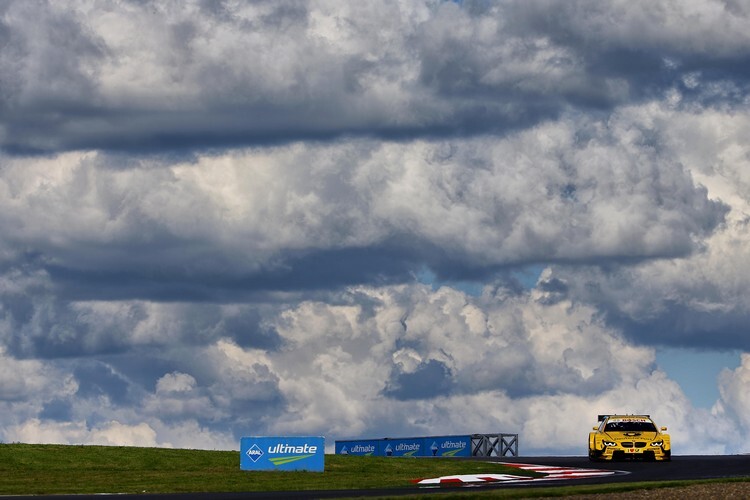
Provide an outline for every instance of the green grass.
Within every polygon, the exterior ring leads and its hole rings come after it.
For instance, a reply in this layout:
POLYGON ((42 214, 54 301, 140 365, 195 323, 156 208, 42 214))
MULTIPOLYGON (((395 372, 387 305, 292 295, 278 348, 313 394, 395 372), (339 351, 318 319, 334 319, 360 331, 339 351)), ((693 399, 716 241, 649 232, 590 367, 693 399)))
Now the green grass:
MULTIPOLYGON (((211 451, 124 447, 0 444, 0 495, 39 494, 142 493, 269 491, 360 489, 413 486, 412 480, 458 474, 486 473, 535 474, 486 461, 443 458, 398 458, 325 455, 325 473, 307 472, 241 472, 239 451, 211 451)), ((668 481, 664 482, 628 483, 555 487, 518 487, 502 489, 473 488, 469 491, 460 489, 441 495, 440 499, 501 498, 526 498, 601 493, 610 494, 635 490, 704 484, 718 481, 668 481)), ((750 481, 748 477, 724 480, 720 482, 750 481)), ((409 498, 428 498, 426 494, 409 498)))
POLYGON ((278 491, 375 488, 413 486, 412 480, 454 474, 489 473, 507 473, 522 475, 523 471, 493 463, 450 459, 423 459, 325 455, 325 473, 294 471, 241 471, 239 451, 211 451, 124 447, 10 444, 0 444, 0 494, 143 493, 194 492, 278 491))

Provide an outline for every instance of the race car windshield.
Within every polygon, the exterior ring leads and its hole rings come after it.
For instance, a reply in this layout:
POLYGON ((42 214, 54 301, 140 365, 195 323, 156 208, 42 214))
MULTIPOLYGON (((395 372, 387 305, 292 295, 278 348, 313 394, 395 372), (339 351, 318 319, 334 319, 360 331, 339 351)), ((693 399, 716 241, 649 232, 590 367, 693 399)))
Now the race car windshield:
POLYGON ((652 422, 640 421, 618 421, 616 422, 608 422, 605 428, 605 431, 627 432, 627 431, 638 432, 656 432, 655 426, 652 422))

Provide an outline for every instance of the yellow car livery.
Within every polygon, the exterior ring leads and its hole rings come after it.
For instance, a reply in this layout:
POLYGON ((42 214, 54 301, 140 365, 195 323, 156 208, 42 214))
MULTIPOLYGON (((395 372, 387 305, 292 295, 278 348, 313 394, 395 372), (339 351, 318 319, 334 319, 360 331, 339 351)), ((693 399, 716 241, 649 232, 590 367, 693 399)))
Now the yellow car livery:
POLYGON ((664 432, 668 429, 664 427, 658 428, 649 415, 599 415, 599 427, 593 427, 593 432, 589 432, 589 457, 591 461, 624 459, 637 459, 667 461, 671 460, 671 451, 670 436, 664 432))

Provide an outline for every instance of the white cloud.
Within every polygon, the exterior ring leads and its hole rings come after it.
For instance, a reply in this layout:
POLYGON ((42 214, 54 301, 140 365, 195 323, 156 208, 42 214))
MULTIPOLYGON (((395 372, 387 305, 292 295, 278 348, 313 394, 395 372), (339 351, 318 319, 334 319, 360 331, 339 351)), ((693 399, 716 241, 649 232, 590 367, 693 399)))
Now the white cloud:
MULTIPOLYGON (((567 43, 589 54, 615 49, 621 49, 622 63, 626 64, 637 59, 630 57, 636 52, 657 49, 668 55, 666 59, 672 67, 678 67, 682 57, 709 56, 728 58, 743 54, 750 43, 747 30, 750 19, 749 13, 745 7, 740 7, 740 2, 713 0, 691 2, 639 1, 618 0, 604 4, 595 0, 563 2, 510 2, 506 7, 518 31, 533 29, 532 33, 549 33, 559 43, 567 43), (547 14, 552 7, 556 13, 555 19, 550 19, 547 14)), ((612 62, 613 67, 619 62, 612 62)))
POLYGON ((676 453, 747 452, 747 359, 719 379, 720 398, 710 412, 693 408, 678 385, 655 367, 654 345, 747 350, 750 194, 747 56, 750 11, 738 2, 568 1, 551 6, 546 2, 314 2, 104 4, 82 0, 59 5, 8 1, 0 9, 0 335, 0 437, 5 440, 233 449, 242 434, 306 432, 338 437, 477 432, 521 432, 521 451, 584 453, 585 434, 597 414, 612 411, 648 412, 673 431, 676 453), (524 290, 510 277, 531 265, 545 268, 534 290, 524 290), (481 281, 483 294, 469 296, 456 284, 460 280, 481 281), (446 286, 414 283, 425 269, 446 286))
POLYGON ((173 372, 173 373, 165 375, 157 381, 156 390, 157 393, 173 393, 188 392, 194 389, 196 381, 192 376, 183 373, 173 372))
MULTIPOLYGON (((709 198, 722 201, 728 208, 724 222, 713 233, 697 241, 699 251, 680 259, 652 259, 637 266, 623 267, 614 271, 599 269, 560 271, 563 278, 570 278, 572 293, 589 301, 631 323, 632 336, 644 342, 658 341, 674 345, 747 349, 743 326, 750 311, 750 304, 747 300, 750 269, 746 262, 744 249, 750 238, 747 222, 750 211, 750 201, 747 197, 750 181, 747 177, 747 149, 742 138, 749 125, 747 112, 734 114, 716 111, 676 112, 656 106, 629 111, 620 116, 621 128, 645 121, 651 123, 654 131, 664 142, 664 149, 674 155, 675 161, 689 169, 693 178, 704 187, 709 198)), ((670 215, 665 218, 665 227, 670 225, 670 215)))
POLYGON ((168 427, 156 422, 155 426, 159 432, 148 423, 124 424, 115 420, 103 423, 96 427, 90 427, 84 422, 52 422, 30 419, 5 431, 8 440, 26 443, 55 444, 90 444, 95 445, 206 449, 236 449, 240 445, 226 436, 211 433, 194 422, 189 421, 173 427, 168 427))
POLYGON ((28 443, 81 444, 90 444, 116 446, 157 446, 156 434, 148 424, 142 423, 134 425, 128 425, 115 421, 107 422, 96 428, 88 428, 84 422, 44 422, 37 419, 30 419, 18 425, 10 427, 5 433, 10 440, 28 443))
MULTIPOLYGON (((712 414, 693 409, 677 384, 655 369, 653 348, 631 346, 603 322, 594 309, 556 297, 549 271, 542 275, 537 290, 518 295, 488 288, 480 298, 446 287, 434 290, 422 285, 353 289, 343 296, 348 306, 306 301, 286 310, 274 320, 283 344, 275 351, 244 348, 223 338, 206 347, 158 348, 149 356, 193 360, 154 378, 154 389, 131 403, 76 394, 74 381, 71 391, 49 393, 47 397, 68 400, 68 420, 43 420, 30 408, 5 427, 4 439, 15 441, 115 444, 232 449, 237 436, 268 433, 313 433, 335 438, 441 433, 519 432, 523 453, 582 453, 578 437, 600 413, 619 411, 651 413, 661 425, 668 425, 674 432, 675 449, 680 453, 737 452, 742 448, 726 436, 747 433, 747 424, 741 418, 742 371, 722 375, 722 398, 712 414), (445 380, 432 379, 426 391, 418 377, 432 362, 444 367, 445 380), (98 416, 95 422, 80 421, 93 410, 98 416), (225 429, 205 427, 211 420, 225 429), (238 412, 248 417, 237 423, 238 412)), ((136 372, 121 363, 128 386, 135 384, 136 372)))
POLYGON ((242 150, 216 156, 202 156, 194 163, 151 161, 123 170, 110 168, 107 155, 69 153, 55 160, 11 159, 0 181, 0 189, 8 194, 1 219, 7 237, 5 254, 19 260, 21 248, 35 247, 38 265, 49 267, 93 299, 102 291, 97 285, 115 286, 119 273, 128 273, 113 295, 148 299, 150 293, 212 293, 203 287, 209 276, 220 285, 236 287, 235 280, 253 277, 273 288, 295 267, 294 259, 341 250, 391 246, 406 267, 415 259, 427 259, 434 266, 495 266, 537 261, 642 258, 685 255, 722 220, 724 206, 709 199, 667 148, 644 148, 642 143, 660 132, 656 126, 638 124, 649 108, 637 108, 614 116, 609 122, 567 119, 538 126, 504 138, 401 143, 358 142, 242 150), (94 280, 103 268, 111 278, 94 280))
POLYGON ((352 6, 347 2, 286 2, 208 5, 198 2, 162 2, 157 5, 123 4, 106 6, 88 1, 43 5, 12 1, 3 9, 7 43, 1 60, 7 110, 2 143, 12 148, 48 151, 97 148, 146 149, 192 148, 197 145, 252 144, 351 134, 426 135, 504 130, 557 116, 564 109, 584 103, 610 107, 665 83, 655 76, 666 60, 672 61, 673 82, 682 81, 682 66, 687 76, 697 74, 693 66, 713 57, 720 73, 705 85, 722 84, 722 72, 733 72, 750 44, 747 11, 716 0, 675 4, 664 2, 613 2, 605 5, 587 0, 550 6, 545 2, 507 2, 487 5, 446 2, 404 1, 352 6), (72 52, 75 64, 62 64, 72 52), (547 15, 554 8, 554 20, 547 15))
POLYGON ((0 346, 0 400, 6 402, 25 401, 29 394, 34 394, 36 398, 43 399, 49 398, 55 394, 67 396, 74 394, 77 388, 76 384, 72 377, 39 360, 32 359, 24 360, 19 360, 7 354, 5 347, 0 346))
POLYGON ((720 400, 715 408, 718 413, 723 413, 734 420, 738 421, 741 426, 744 430, 745 445, 750 444, 750 396, 747 389, 750 384, 750 354, 744 353, 741 358, 741 365, 737 368, 733 370, 726 369, 721 373, 719 382, 720 396, 720 400))

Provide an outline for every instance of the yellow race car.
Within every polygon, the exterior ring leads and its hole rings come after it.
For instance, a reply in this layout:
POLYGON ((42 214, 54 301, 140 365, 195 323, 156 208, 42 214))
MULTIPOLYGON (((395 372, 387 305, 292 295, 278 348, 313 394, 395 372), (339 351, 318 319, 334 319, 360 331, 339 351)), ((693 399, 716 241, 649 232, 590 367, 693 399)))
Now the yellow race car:
POLYGON ((591 461, 626 459, 635 459, 667 461, 671 461, 671 449, 670 436, 664 432, 668 429, 664 427, 658 428, 649 415, 598 415, 599 425, 589 433, 589 457, 591 461))

